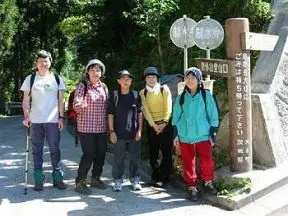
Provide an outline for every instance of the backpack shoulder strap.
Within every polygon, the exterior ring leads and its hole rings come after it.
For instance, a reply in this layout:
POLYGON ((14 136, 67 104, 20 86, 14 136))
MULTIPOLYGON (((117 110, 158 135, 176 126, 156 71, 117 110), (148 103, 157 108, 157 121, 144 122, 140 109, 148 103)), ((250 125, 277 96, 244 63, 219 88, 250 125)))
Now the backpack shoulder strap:
POLYGON ((163 95, 164 86, 162 84, 160 87, 161 94, 163 95))
POLYGON ((118 90, 114 90, 113 92, 114 104, 115 109, 116 108, 118 104, 119 95, 118 94, 118 90))
MULTIPOLYGON (((118 90, 114 90, 113 93, 114 103, 115 109, 117 107, 119 98, 119 91, 118 90)), ((138 92, 134 90, 132 90, 133 96, 136 101, 138 98, 138 92)))
MULTIPOLYGON (((163 95, 163 92, 164 88, 162 84, 160 87, 161 94, 163 95)), ((144 91, 144 95, 146 98, 147 94, 147 89, 145 87, 144 91)))
MULTIPOLYGON (((204 102, 205 106, 205 110, 209 121, 210 121, 207 109, 206 102, 207 104, 206 97, 206 93, 208 92, 205 92, 210 90, 206 89, 203 89, 202 87, 201 92, 204 102)), ((218 101, 216 101, 214 96, 212 96, 214 101, 215 101, 217 109, 218 109, 217 102, 218 101)))
POLYGON ((59 91, 60 79, 58 74, 54 73, 53 72, 54 76, 54 77, 58 86, 58 90, 57 97, 59 100, 59 91))
POLYGON ((205 110, 206 108, 206 90, 202 88, 201 87, 201 92, 203 100, 205 105, 205 110))
POLYGON ((134 90, 132 90, 133 95, 136 101, 138 98, 138 92, 134 90))
POLYGON ((183 107, 185 96, 186 91, 184 88, 184 90, 181 94, 179 99, 179 103, 181 108, 181 112, 179 116, 178 121, 180 120, 183 113, 183 107))
POLYGON ((147 89, 145 87, 144 92, 144 96, 146 99, 147 93, 147 89))
POLYGON ((105 83, 101 82, 101 84, 103 88, 107 98, 109 97, 109 94, 107 85, 105 83))
POLYGON ((182 107, 184 103, 185 95, 186 91, 184 90, 181 94, 180 96, 179 103, 182 109, 184 109, 182 107))
POLYGON ((84 85, 84 90, 83 99, 86 95, 88 90, 88 86, 86 81, 84 80, 80 82, 84 85))
POLYGON ((34 74, 31 74, 30 79, 30 86, 29 97, 31 95, 31 91, 35 80, 36 73, 32 73, 34 74))
POLYGON ((60 83, 60 79, 58 74, 54 73, 53 73, 56 81, 58 85, 59 88, 60 83))

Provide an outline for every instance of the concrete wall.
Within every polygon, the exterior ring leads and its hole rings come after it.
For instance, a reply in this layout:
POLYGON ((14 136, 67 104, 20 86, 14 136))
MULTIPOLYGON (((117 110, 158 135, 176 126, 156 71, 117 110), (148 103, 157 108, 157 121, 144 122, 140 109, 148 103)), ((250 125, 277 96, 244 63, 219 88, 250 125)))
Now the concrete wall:
POLYGON ((284 139, 279 120, 279 116, 277 115, 277 111, 273 103, 271 103, 272 99, 270 94, 252 94, 252 111, 253 121, 252 125, 253 141, 253 159, 254 163, 265 166, 272 167, 276 166, 288 159, 288 153, 286 148, 284 139))

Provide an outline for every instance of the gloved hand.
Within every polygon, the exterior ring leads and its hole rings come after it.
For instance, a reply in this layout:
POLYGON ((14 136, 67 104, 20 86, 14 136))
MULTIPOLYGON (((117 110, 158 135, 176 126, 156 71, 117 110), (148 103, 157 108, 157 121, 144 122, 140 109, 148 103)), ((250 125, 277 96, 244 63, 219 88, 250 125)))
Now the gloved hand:
POLYGON ((210 127, 210 137, 213 143, 216 144, 216 129, 218 128, 214 127, 210 127))

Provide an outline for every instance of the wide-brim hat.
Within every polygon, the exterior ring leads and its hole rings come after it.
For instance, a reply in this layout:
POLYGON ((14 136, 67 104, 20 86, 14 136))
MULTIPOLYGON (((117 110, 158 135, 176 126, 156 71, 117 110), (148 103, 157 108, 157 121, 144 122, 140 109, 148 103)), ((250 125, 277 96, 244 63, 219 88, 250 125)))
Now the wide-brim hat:
POLYGON ((105 73, 105 69, 106 70, 105 66, 102 61, 101 61, 97 59, 94 59, 90 60, 86 66, 85 71, 86 74, 88 72, 88 68, 92 65, 99 65, 100 69, 101 67, 102 75, 106 74, 105 73))

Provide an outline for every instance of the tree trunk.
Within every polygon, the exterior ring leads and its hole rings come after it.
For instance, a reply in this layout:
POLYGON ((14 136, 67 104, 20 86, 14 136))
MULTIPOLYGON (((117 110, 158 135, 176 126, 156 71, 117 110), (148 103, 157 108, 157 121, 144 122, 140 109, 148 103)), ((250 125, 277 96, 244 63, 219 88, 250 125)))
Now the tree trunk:
POLYGON ((161 44, 160 32, 160 28, 158 26, 157 31, 157 35, 156 37, 158 49, 159 57, 161 68, 160 75, 164 75, 165 73, 164 65, 163 56, 161 44))

